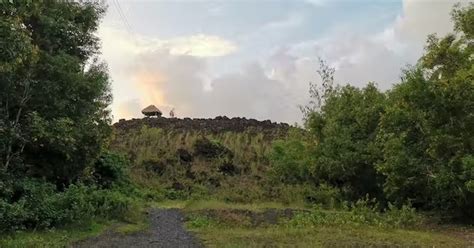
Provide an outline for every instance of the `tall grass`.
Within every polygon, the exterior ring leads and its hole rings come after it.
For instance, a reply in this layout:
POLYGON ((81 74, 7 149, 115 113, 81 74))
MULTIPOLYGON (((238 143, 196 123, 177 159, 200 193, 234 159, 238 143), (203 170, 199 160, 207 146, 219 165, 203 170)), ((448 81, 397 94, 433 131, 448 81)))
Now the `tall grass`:
POLYGON ((232 162, 243 164, 251 163, 255 166, 268 164, 267 155, 271 148, 272 140, 261 133, 257 133, 253 131, 239 132, 226 132, 214 134, 197 131, 186 131, 188 132, 169 130, 165 130, 157 128, 151 128, 144 126, 139 130, 130 130, 129 132, 114 136, 112 143, 114 149, 129 154, 136 166, 140 165, 143 161, 151 159, 160 159, 173 157, 178 149, 184 149, 192 152, 194 143, 199 139, 204 137, 210 140, 217 141, 232 151, 234 155, 234 161, 232 162))
POLYGON ((153 194, 166 198, 168 193, 174 197, 181 198, 203 197, 211 195, 216 196, 223 200, 230 201, 243 201, 260 200, 269 196, 265 189, 269 184, 267 176, 270 166, 268 156, 271 151, 274 137, 251 129, 243 132, 235 132, 207 133, 203 131, 181 131, 148 127, 144 126, 140 129, 134 129, 118 133, 113 136, 111 149, 127 154, 131 160, 131 177, 137 183, 143 186, 153 194), (205 139, 224 147, 231 152, 231 156, 212 158, 205 158, 195 155, 195 143, 201 139, 205 139), (230 175, 223 173, 219 168, 224 164, 230 164, 235 167, 236 174, 230 175), (178 150, 185 150, 193 157, 192 161, 181 161, 178 150), (188 191, 186 193, 175 191, 188 191))

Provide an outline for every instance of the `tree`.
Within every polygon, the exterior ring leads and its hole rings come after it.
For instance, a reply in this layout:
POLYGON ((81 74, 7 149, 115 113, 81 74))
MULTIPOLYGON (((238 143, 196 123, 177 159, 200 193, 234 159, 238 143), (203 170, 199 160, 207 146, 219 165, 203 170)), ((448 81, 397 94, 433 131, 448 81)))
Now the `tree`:
POLYGON ((1 34, 0 43, 0 95, 0 133, 2 137, 0 144, 1 165, 3 173, 12 173, 46 178, 60 185, 66 185, 78 178, 85 167, 94 163, 108 134, 110 120, 108 106, 111 100, 108 75, 106 66, 97 60, 99 42, 94 33, 98 29, 99 20, 106 8, 98 2, 89 2, 49 1, 45 2, 25 1, 2 1, 0 5, 0 30, 1 34))
MULTIPOLYGON (((344 188, 349 199, 358 199, 368 194, 374 197, 382 198, 381 179, 375 168, 376 163, 380 157, 375 143, 379 120, 382 114, 386 98, 384 94, 380 92, 375 85, 371 83, 362 90, 348 85, 343 87, 334 84, 334 69, 327 66, 325 62, 320 59, 320 68, 318 72, 322 80, 322 84, 310 83, 310 92, 311 102, 302 109, 305 116, 305 126, 314 139, 315 147, 312 151, 312 165, 308 165, 306 169, 312 173, 312 179, 318 183, 328 183, 333 186, 344 188)), ((294 161, 302 163, 302 159, 294 161)), ((289 167, 292 163, 286 162, 289 167)))
MULTIPOLYGON (((26 136, 21 130, 20 120, 24 113, 25 106, 31 95, 31 85, 33 82, 29 69, 38 61, 38 50, 32 43, 28 31, 17 18, 0 18, 0 31, 2 39, 0 45, 0 117, 0 146, 2 158, 2 165, 0 171, 4 171, 8 169, 12 162, 19 160, 19 154, 24 150, 26 136)), ((2 16, 9 10, 3 9, 2 16)))
MULTIPOLYGON (((313 171, 314 177, 337 187, 344 188, 350 199, 357 199, 363 197, 368 194, 374 197, 382 198, 380 178, 375 169, 375 165, 379 158, 379 153, 376 146, 375 141, 379 120, 383 112, 385 101, 385 95, 379 91, 374 84, 370 84, 363 89, 359 89, 352 86, 344 86, 333 92, 328 96, 320 114, 322 122, 319 129, 314 129, 319 140, 316 150, 316 162, 313 171)), ((319 124, 309 124, 314 127, 319 124)))
POLYGON ((474 3, 464 7, 456 6, 453 11, 453 19, 455 26, 455 32, 440 39, 433 35, 429 36, 425 53, 418 65, 405 71, 403 81, 390 92, 388 104, 380 125, 379 140, 383 147, 383 159, 377 169, 386 176, 385 191, 390 199, 401 203, 409 201, 419 207, 452 210, 472 215, 474 207, 474 103, 474 41, 474 3))

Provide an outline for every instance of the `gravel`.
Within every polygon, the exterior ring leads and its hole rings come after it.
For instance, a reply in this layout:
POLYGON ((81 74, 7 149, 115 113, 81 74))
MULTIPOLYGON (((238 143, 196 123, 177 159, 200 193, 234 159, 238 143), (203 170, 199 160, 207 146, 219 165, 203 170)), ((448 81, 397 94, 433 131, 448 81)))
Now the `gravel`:
POLYGON ((126 235, 113 232, 107 232, 102 235, 79 242, 71 246, 77 248, 94 247, 119 247, 117 248, 124 247, 171 247, 188 248, 203 247, 197 238, 183 228, 184 215, 177 209, 154 209, 149 212, 150 222, 150 227, 148 230, 126 235))

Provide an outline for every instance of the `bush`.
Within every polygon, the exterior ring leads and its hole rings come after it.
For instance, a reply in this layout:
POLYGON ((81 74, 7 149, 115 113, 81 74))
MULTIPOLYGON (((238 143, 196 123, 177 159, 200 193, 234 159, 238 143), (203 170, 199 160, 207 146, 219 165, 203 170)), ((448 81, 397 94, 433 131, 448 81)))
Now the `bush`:
POLYGON ((57 212, 55 206, 56 198, 54 193, 55 191, 55 185, 35 180, 21 180, 21 181, 13 183, 10 186, 12 193, 11 197, 0 200, 0 227, 1 231, 16 230, 20 229, 48 227, 62 220, 61 214, 57 212))
POLYGON ((83 223, 91 220, 94 218, 121 218, 128 210, 133 199, 124 194, 118 190, 111 190, 99 189, 95 187, 80 185, 71 185, 62 192, 58 192, 53 184, 38 180, 27 179, 17 182, 13 187, 13 192, 12 197, 0 199, 0 232, 4 232, 28 229, 40 229, 53 227, 73 223, 83 223))
POLYGON ((287 222, 291 226, 302 227, 324 225, 351 225, 355 226, 364 225, 388 228, 398 228, 402 227, 407 228, 414 228, 421 223, 423 220, 422 216, 416 214, 415 209, 405 205, 404 207, 398 208, 390 204, 388 209, 383 212, 379 211, 377 204, 372 200, 368 200, 367 198, 358 201, 350 206, 346 211, 326 211, 316 207, 313 211, 300 213, 287 222))
POLYGON ((100 185, 105 187, 109 187, 116 182, 120 182, 124 181, 128 179, 128 168, 129 162, 125 156, 121 154, 113 152, 105 151, 99 158, 94 165, 94 170, 93 174, 96 182, 100 185))
POLYGON ((293 184, 299 184, 309 182, 311 168, 314 164, 315 158, 312 143, 308 139, 308 134, 301 130, 295 128, 290 130, 288 137, 284 140, 277 140, 273 143, 272 150, 269 155, 271 166, 270 176, 278 182, 293 184))
POLYGON ((306 202, 319 204, 325 208, 330 209, 339 207, 342 203, 342 197, 340 189, 338 189, 326 184, 322 184, 315 188, 314 187, 306 191, 305 198, 306 202))

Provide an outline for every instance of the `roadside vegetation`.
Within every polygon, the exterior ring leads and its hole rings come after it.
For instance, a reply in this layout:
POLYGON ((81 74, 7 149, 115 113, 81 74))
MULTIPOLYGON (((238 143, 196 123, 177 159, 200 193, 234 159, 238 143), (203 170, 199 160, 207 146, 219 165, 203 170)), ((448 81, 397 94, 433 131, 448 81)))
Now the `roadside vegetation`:
POLYGON ((360 200, 352 205, 339 209, 328 209, 313 205, 298 206, 272 202, 246 203, 229 203, 213 200, 197 200, 175 201, 157 202, 157 206, 167 208, 179 208, 187 214, 186 227, 200 237, 206 247, 338 247, 342 246, 357 247, 469 247, 470 243, 469 237, 473 230, 466 226, 457 226, 440 224, 430 216, 420 213, 411 208, 405 207, 400 209, 392 206, 382 212, 373 208, 373 203, 368 200, 360 200))
POLYGON ((454 7, 452 13, 455 30, 445 37, 429 36, 425 53, 416 65, 404 69, 401 82, 386 92, 381 92, 373 82, 362 88, 334 83, 334 70, 321 61, 319 72, 322 84, 310 83, 311 102, 301 108, 304 114, 304 126, 262 133, 255 129, 215 133, 204 130, 175 130, 144 126, 125 130, 112 127, 109 107, 111 101, 110 86, 106 65, 98 60, 99 40, 94 34, 106 8, 98 2, 40 2, 2 1, 0 5, 0 187, 0 247, 62 247, 109 229, 125 234, 147 229, 146 210, 153 207, 180 207, 187 215, 187 226, 210 247, 251 247, 274 246, 321 247, 333 246, 462 247, 472 245, 474 209, 474 45, 474 4, 454 7))

